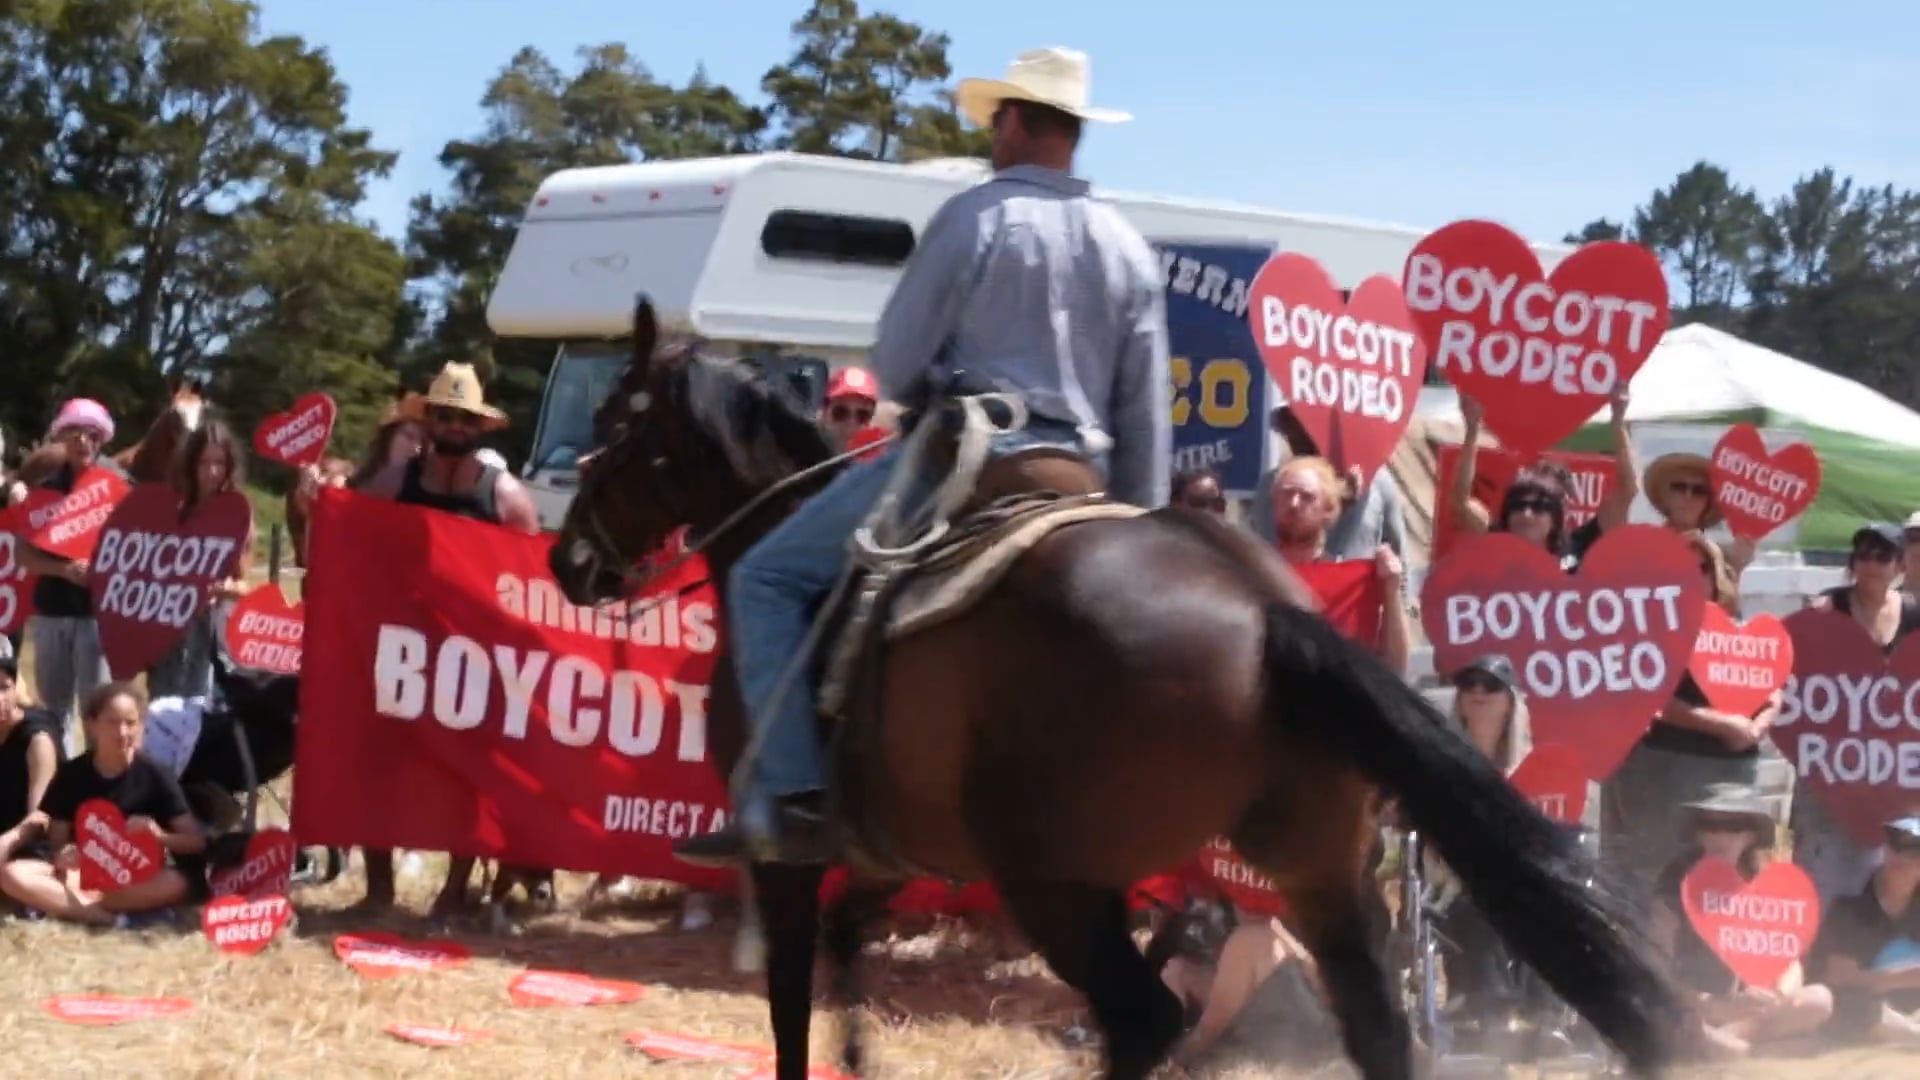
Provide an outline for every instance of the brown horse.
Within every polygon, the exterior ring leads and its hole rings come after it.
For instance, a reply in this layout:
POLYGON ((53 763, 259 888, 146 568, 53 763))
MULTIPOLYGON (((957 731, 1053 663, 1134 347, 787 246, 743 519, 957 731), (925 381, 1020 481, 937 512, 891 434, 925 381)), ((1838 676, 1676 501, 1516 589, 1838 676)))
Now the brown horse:
MULTIPOLYGON (((882 721, 832 753, 836 807, 859 802, 858 825, 881 822, 889 864, 963 881, 992 880, 1007 910, 1059 976, 1086 996, 1104 1038, 1108 1077, 1138 1080, 1164 1060, 1182 1032, 1181 1008, 1129 938, 1126 893, 1132 883, 1186 861, 1212 837, 1223 835, 1285 891, 1292 930, 1315 956, 1349 1054, 1367 1080, 1401 1080, 1412 1074, 1409 1028, 1369 940, 1366 868, 1376 786, 1386 789, 1447 861, 1509 946, 1644 1074, 1664 1067, 1679 1001, 1604 892, 1585 887, 1594 870, 1575 840, 1539 813, 1411 687, 1301 603, 1307 592, 1272 552, 1230 526, 1178 510, 1068 525, 1041 539, 968 613, 888 643, 876 688, 882 721)), ((577 604, 604 601, 629 591, 637 559, 689 524, 724 599, 728 572, 745 551, 832 474, 828 446, 803 409, 744 365, 702 356, 689 346, 657 351, 653 310, 643 299, 636 312, 633 359, 601 411, 610 442, 586 474, 550 558, 558 583, 577 604)), ((755 865, 751 874, 769 945, 768 992, 781 1080, 805 1075, 821 868, 755 865)), ((740 732, 744 711, 723 652, 709 708, 710 730, 740 732)), ((858 940, 847 919, 829 919, 829 945, 846 987, 858 940)), ((848 1068, 859 1066, 849 1023, 848 1068)))
MULTIPOLYGON (((208 408, 205 379, 191 376, 172 376, 167 381, 170 397, 167 408, 151 423, 141 439, 111 455, 110 459, 134 484, 168 481, 175 454, 188 436, 197 429, 208 408)), ((36 487, 67 463, 67 453, 63 443, 49 440, 36 447, 23 463, 18 473, 19 479, 30 487, 36 487)))

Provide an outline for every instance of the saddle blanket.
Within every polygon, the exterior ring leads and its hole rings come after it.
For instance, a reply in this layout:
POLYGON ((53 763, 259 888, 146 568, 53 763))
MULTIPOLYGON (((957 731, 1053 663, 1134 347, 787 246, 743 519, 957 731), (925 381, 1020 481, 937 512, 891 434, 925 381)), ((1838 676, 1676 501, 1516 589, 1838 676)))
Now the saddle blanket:
POLYGON ((156 698, 150 703, 140 750, 177 779, 183 774, 201 735, 208 702, 204 697, 183 698, 178 696, 156 698))

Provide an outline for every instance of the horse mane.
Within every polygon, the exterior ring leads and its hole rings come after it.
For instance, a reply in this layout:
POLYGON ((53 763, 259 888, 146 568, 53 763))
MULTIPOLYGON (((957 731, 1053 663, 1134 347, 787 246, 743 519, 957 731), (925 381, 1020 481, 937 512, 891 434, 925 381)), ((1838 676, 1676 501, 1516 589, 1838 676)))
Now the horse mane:
MULTIPOLYGON (((670 364, 678 390, 697 426, 718 444, 736 475, 749 486, 765 487, 830 458, 833 449, 806 406, 792 390, 765 376, 750 362, 701 356, 690 347, 679 347, 679 362, 670 364)), ((660 359, 676 359, 665 353, 660 359)))

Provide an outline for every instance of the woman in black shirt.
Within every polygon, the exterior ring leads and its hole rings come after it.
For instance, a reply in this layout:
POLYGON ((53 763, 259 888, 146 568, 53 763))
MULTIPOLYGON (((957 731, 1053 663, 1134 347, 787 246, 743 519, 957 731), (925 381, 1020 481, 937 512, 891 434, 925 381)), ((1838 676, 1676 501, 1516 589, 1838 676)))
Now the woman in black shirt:
POLYGON ((42 837, 42 822, 37 813, 59 767, 61 725, 57 717, 43 710, 23 707, 17 699, 17 666, 14 657, 0 658, 0 863, 25 853, 42 837))
POLYGON ((0 891, 29 908, 57 918, 100 925, 129 925, 128 917, 163 910, 204 892, 204 872, 197 858, 206 848, 206 835, 191 814, 178 781, 139 750, 146 704, 132 683, 107 683, 88 696, 83 717, 91 747, 88 756, 74 759, 61 768, 42 806, 53 860, 19 859, 0 867, 0 891), (80 858, 74 826, 81 805, 97 799, 110 803, 123 814, 128 834, 146 833, 158 840, 166 865, 154 877, 121 889, 97 893, 80 887, 80 858))

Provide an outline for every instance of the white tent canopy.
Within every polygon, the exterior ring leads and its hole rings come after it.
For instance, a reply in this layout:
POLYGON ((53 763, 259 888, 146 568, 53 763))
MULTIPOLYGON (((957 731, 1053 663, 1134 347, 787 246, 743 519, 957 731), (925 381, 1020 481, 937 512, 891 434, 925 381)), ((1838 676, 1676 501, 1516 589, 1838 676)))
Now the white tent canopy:
MULTIPOLYGON (((1702 324, 1692 324, 1669 330, 1634 379, 1628 417, 1633 422, 1675 422, 1759 408, 1812 427, 1842 431, 1886 444, 1920 447, 1920 414, 1857 382, 1702 324)), ((1456 430, 1460 420, 1456 398, 1443 402, 1425 398, 1422 417, 1456 430)), ((1589 423, 1606 423, 1607 409, 1595 413, 1589 423)))

